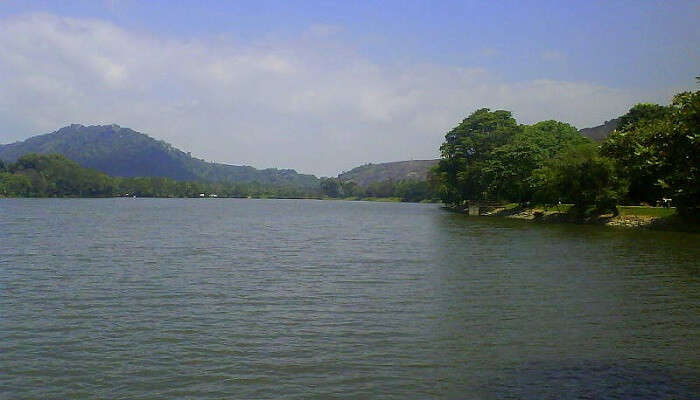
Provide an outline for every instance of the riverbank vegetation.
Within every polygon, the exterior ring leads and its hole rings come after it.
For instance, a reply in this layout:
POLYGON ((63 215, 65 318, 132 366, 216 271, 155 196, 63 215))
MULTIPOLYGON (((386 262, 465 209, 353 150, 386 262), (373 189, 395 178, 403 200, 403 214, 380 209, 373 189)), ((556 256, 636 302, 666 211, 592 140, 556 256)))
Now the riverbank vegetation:
POLYGON ((519 125, 509 111, 481 109, 471 114, 445 136, 441 149, 442 158, 434 169, 431 181, 443 202, 455 208, 465 207, 468 203, 516 203, 522 206, 542 205, 546 208, 565 203, 573 204, 568 213, 581 219, 608 213, 618 215, 620 205, 673 205, 681 216, 697 218, 700 199, 698 176, 700 165, 700 91, 677 93, 670 105, 638 104, 622 117, 618 128, 600 144, 582 136, 573 126, 558 121, 545 121, 530 125, 519 125))

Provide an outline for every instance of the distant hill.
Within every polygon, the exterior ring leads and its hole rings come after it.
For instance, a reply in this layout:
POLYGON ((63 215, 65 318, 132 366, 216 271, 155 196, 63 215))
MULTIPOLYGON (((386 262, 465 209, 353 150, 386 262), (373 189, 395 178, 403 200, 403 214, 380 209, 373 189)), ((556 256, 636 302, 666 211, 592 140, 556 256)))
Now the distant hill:
POLYGON ((267 169, 261 170, 248 166, 239 166, 207 162, 193 157, 165 142, 154 139, 142 133, 115 125, 84 126, 79 124, 72 124, 52 133, 32 137, 24 141, 0 146, 0 159, 9 162, 13 162, 23 155, 29 153, 47 154, 52 153, 61 154, 75 161, 81 166, 94 169, 113 176, 128 177, 147 176, 166 177, 178 180, 191 180, 215 182, 258 182, 264 184, 310 187, 317 186, 319 181, 315 176, 302 174, 290 169, 267 169))
POLYGON ((620 118, 616 118, 609 121, 605 121, 605 123, 601 125, 589 128, 584 128, 579 131, 582 135, 597 141, 601 141, 607 137, 612 131, 616 129, 619 123, 620 118))
POLYGON ((374 164, 367 164, 353 169, 347 172, 342 173, 337 177, 344 182, 353 182, 360 186, 366 186, 372 183, 390 180, 397 181, 408 179, 419 180, 426 180, 428 171, 432 167, 437 164, 439 160, 413 160, 409 161, 404 161, 374 164))

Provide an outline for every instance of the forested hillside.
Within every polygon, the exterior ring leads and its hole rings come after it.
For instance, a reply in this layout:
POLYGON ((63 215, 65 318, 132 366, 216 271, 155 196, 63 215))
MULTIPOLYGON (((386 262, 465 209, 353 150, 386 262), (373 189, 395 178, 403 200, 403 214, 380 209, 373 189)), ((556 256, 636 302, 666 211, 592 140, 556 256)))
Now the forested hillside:
POLYGON ((267 169, 261 170, 248 166, 239 166, 207 162, 193 157, 163 141, 156 140, 144 134, 116 125, 85 126, 77 124, 72 124, 52 133, 36 136, 20 142, 0 146, 0 159, 9 162, 14 162, 23 155, 31 153, 46 154, 61 154, 87 168, 92 168, 113 176, 126 177, 164 177, 177 180, 219 182, 257 183, 271 185, 287 185, 303 187, 318 187, 318 179, 312 175, 300 174, 290 169, 267 169))
POLYGON ((304 188, 297 186, 269 185, 254 183, 240 183, 226 182, 214 183, 198 181, 179 181, 162 177, 137 177, 127 178, 110 176, 93 169, 85 168, 59 154, 28 154, 19 158, 16 162, 7 164, 0 160, 0 197, 118 197, 122 196, 153 197, 259 197, 292 198, 317 197, 321 194, 317 188, 304 188))
POLYGON ((341 173, 338 177, 343 183, 352 182, 362 187, 365 187, 373 183, 388 181, 392 181, 396 182, 404 180, 412 180, 423 181, 427 179, 427 174, 432 167, 437 164, 439 160, 412 160, 408 161, 404 161, 374 164, 368 164, 357 167, 347 172, 341 173))

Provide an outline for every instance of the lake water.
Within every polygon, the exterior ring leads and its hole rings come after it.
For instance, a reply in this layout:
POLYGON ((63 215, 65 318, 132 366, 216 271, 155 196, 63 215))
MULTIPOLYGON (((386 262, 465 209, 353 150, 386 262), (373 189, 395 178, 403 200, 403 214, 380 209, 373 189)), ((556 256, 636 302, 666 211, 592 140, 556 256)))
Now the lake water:
POLYGON ((493 218, 472 218, 444 211, 438 205, 300 200, 185 199, 0 199, 0 397, 4 399, 83 399, 106 398, 155 399, 289 398, 408 399, 686 399, 697 398, 700 385, 700 235, 620 230, 595 226, 547 225, 493 218))

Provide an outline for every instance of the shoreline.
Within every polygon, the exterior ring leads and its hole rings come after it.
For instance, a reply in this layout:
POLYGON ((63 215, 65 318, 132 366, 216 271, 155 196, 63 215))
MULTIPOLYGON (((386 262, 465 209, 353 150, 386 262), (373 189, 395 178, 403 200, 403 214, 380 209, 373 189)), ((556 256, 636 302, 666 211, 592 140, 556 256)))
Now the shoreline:
MULTIPOLYGON (((700 233, 700 222, 689 221, 678 215, 673 211, 659 207, 625 206, 617 207, 621 212, 617 215, 607 214, 590 216, 582 219, 568 213, 569 205, 563 205, 559 208, 523 207, 512 204, 479 207, 479 215, 470 214, 468 207, 458 207, 442 204, 441 208, 451 212, 477 217, 506 218, 516 219, 538 223, 559 223, 597 225, 625 229, 640 229, 670 231, 693 233, 700 233)), ((294 200, 347 201, 352 201, 427 204, 439 204, 434 201, 403 201, 397 197, 381 198, 374 197, 362 198, 353 197, 345 198, 315 197, 227 197, 221 196, 214 199, 271 199, 294 200)), ((8 197, 0 196, 0 199, 113 199, 121 198, 130 200, 131 197, 118 196, 108 197, 82 197, 78 196, 44 197, 8 197)), ((150 199, 202 199, 198 197, 138 197, 150 199)), ((203 199, 212 199, 210 196, 203 199)))
MULTIPOLYGON (((470 215, 474 217, 509 218, 523 220, 538 223, 562 223, 596 225, 625 229, 641 229, 671 231, 694 233, 700 233, 700 224, 685 220, 674 212, 663 216, 640 213, 635 213, 635 209, 661 211, 666 209, 655 207, 639 207, 631 206, 621 207, 621 212, 617 216, 610 214, 596 215, 581 219, 570 214, 565 210, 559 210, 555 208, 523 207, 518 206, 514 207, 504 206, 493 206, 481 207, 478 215, 470 215)), ((469 215, 469 210, 465 207, 455 207, 444 205, 443 208, 453 212, 469 215)))

